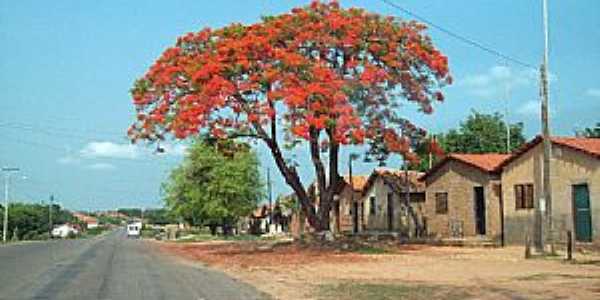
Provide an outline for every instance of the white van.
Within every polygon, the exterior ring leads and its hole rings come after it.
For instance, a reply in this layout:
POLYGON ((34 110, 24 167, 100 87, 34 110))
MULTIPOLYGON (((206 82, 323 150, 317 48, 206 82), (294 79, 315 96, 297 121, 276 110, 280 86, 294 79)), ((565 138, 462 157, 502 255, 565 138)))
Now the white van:
POLYGON ((142 227, 142 223, 140 222, 134 222, 127 225, 127 233, 128 237, 134 237, 136 238, 140 236, 141 231, 142 227))

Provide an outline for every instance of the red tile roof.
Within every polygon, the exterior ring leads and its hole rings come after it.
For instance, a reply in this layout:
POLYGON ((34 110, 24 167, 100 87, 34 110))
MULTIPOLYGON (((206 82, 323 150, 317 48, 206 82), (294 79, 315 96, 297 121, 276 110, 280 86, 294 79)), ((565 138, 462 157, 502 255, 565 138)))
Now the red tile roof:
POLYGON ((455 159, 480 169, 487 172, 492 172, 496 171, 501 164, 503 162, 511 156, 508 154, 500 154, 494 153, 492 154, 450 154, 450 156, 455 159))
POLYGON ((579 151, 583 152, 589 155, 595 156, 596 158, 600 158, 600 138, 590 138, 568 137, 552 137, 551 140, 553 143, 561 145, 579 151))
MULTIPOLYGON (((356 191, 362 191, 364 188, 367 182, 368 178, 368 176, 362 175, 353 175, 352 177, 353 189, 356 191)), ((350 180, 349 176, 344 176, 344 179, 347 184, 350 185, 350 180)))
POLYGON ((479 169, 485 172, 492 173, 499 172, 500 166, 512 156, 509 154, 488 153, 484 154, 466 154, 452 153, 448 155, 429 170, 425 174, 421 179, 423 180, 427 177, 434 173, 444 165, 448 162, 452 160, 460 162, 479 169))
MULTIPOLYGON (((580 152, 600 159, 600 139, 596 138, 570 137, 551 137, 551 141, 556 145, 558 145, 569 148, 575 151, 579 151, 580 152)), ((542 137, 538 135, 532 140, 525 144, 515 151, 511 157, 502 163, 500 167, 504 167, 537 145, 543 140, 542 137)))

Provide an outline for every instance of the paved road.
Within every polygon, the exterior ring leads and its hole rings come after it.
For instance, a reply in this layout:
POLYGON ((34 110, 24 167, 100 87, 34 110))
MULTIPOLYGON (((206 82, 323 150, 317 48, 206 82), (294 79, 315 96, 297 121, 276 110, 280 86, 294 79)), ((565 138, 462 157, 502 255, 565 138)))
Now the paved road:
POLYGON ((60 240, 44 242, 34 242, 4 246, 0 246, 0 299, 129 299, 186 299, 201 300, 224 299, 228 300, 243 299, 262 299, 269 298, 256 291, 253 287, 234 280, 219 272, 210 270, 200 266, 182 262, 178 259, 161 254, 147 241, 127 239, 123 230, 118 230, 101 237, 84 240, 60 240))

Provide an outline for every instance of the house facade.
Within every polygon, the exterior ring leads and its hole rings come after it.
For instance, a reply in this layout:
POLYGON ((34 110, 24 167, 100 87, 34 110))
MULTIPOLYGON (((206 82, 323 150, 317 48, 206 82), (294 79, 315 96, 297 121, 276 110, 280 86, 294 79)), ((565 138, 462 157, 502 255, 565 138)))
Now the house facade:
MULTIPOLYGON (((564 242, 567 230, 572 231, 576 241, 583 242, 600 242, 600 139, 555 137, 552 140, 551 179, 552 215, 555 231, 555 237, 564 242)), ((525 145, 508 160, 503 163, 502 182, 504 193, 504 224, 506 244, 523 244, 527 236, 534 237, 536 208, 539 204, 542 197, 543 147, 542 139, 538 137, 525 145)))
POLYGON ((358 232, 384 232, 397 233, 407 237, 421 235, 425 225, 425 185, 418 180, 424 173, 412 171, 406 171, 382 168, 374 170, 367 180, 359 204, 356 217, 358 221, 358 232))
POLYGON ((334 198, 334 202, 332 206, 330 217, 330 229, 335 233, 348 233, 355 232, 355 222, 360 220, 362 213, 361 213, 363 204, 362 204, 361 199, 363 190, 369 176, 359 175, 355 175, 351 178, 348 176, 344 176, 343 184, 338 193, 334 198), (359 212, 355 220, 353 213, 355 210, 359 212))
POLYGON ((450 154, 428 171, 422 178, 426 185, 426 198, 425 205, 428 235, 441 239, 452 238, 460 239, 474 237, 482 238, 499 243, 502 239, 502 221, 501 174, 499 166, 511 156, 503 154, 450 154))

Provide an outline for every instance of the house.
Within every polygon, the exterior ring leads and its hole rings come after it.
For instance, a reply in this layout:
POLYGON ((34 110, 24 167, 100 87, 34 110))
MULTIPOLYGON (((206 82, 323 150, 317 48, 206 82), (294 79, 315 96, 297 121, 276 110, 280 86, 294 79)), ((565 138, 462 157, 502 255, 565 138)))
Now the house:
MULTIPOLYGON (((575 240, 581 242, 600 241, 600 139, 567 137, 552 137, 551 142, 552 156, 550 169, 552 204, 552 218, 555 230, 555 236, 565 242, 565 233, 568 229, 573 232, 575 240)), ((542 137, 537 137, 515 152, 511 158, 502 163, 502 175, 504 223, 505 239, 507 244, 523 244, 527 235, 533 238, 536 209, 542 196, 543 146, 542 137)))
POLYGON ((332 212, 330 215, 330 228, 334 233, 351 232, 355 232, 354 225, 359 223, 354 220, 352 212, 358 209, 359 212, 362 211, 362 205, 360 201, 364 187, 365 187, 368 177, 363 175, 353 175, 351 179, 350 176, 343 176, 343 182, 334 198, 334 202, 332 205, 332 212))
POLYGON ((419 180, 423 173, 412 171, 407 171, 385 168, 376 168, 369 177, 364 187, 360 203, 359 213, 360 225, 359 232, 380 232, 397 233, 407 237, 412 237, 420 235, 423 231, 424 226, 425 198, 425 185, 419 180))
POLYGON ((56 226, 52 229, 51 236, 54 238, 66 238, 70 236, 68 235, 76 235, 80 232, 79 231, 76 227, 70 224, 64 224, 56 226))
POLYGON ((509 159, 510 155, 504 154, 449 154, 425 173, 422 179, 426 185, 426 197, 425 206, 427 221, 427 234, 439 238, 462 238, 479 237, 496 242, 502 241, 501 186, 501 164, 509 159))
POLYGON ((268 233, 275 234, 287 232, 289 231, 290 222, 292 213, 291 209, 285 209, 277 200, 272 208, 267 204, 258 207, 253 211, 248 219, 247 231, 252 234, 259 234, 268 233))
POLYGON ((98 219, 94 217, 81 213, 76 213, 78 212, 74 213, 73 212, 73 216, 83 223, 86 224, 86 229, 93 229, 98 227, 99 226, 98 219))

